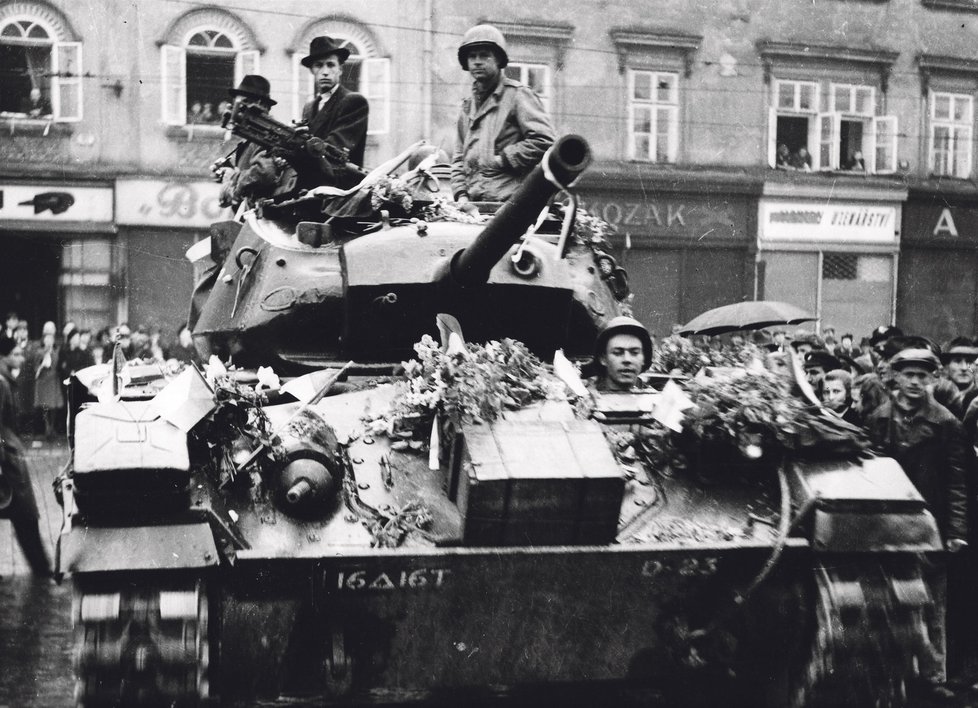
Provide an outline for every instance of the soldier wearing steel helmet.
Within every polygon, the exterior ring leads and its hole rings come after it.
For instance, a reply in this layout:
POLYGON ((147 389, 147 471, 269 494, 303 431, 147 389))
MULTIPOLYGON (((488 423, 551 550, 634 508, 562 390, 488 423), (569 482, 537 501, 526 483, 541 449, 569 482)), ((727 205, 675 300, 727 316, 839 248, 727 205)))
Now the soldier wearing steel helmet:
POLYGON ((458 49, 458 60, 463 69, 471 74, 473 82, 471 95, 464 99, 458 120, 451 179, 453 196, 462 204, 472 201, 504 201, 516 190, 525 175, 537 165, 554 140, 554 131, 549 118, 538 96, 528 86, 504 76, 503 71, 508 62, 505 38, 496 27, 484 24, 475 26, 466 32, 458 49))
POLYGON ((637 320, 631 317, 619 316, 609 321, 599 334, 596 340, 594 358, 588 368, 597 374, 587 382, 594 391, 628 391, 641 386, 639 375, 648 369, 652 362, 652 341, 648 330, 637 320))

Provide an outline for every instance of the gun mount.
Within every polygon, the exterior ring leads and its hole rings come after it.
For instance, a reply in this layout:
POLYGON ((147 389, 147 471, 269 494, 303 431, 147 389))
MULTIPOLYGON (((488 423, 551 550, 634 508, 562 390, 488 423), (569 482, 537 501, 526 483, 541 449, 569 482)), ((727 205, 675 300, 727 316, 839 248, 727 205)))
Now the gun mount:
POLYGON ((464 286, 485 283, 492 268, 535 220, 550 198, 559 190, 570 185, 589 165, 591 158, 590 148, 585 140, 576 134, 560 137, 547 152, 539 165, 533 169, 521 186, 497 212, 494 217, 472 244, 456 254, 451 263, 451 277, 457 283, 464 286))
POLYGON ((349 151, 310 134, 306 126, 291 127, 272 118, 262 107, 246 101, 238 101, 230 111, 225 112, 222 122, 222 127, 229 129, 234 135, 261 146, 286 160, 300 174, 323 160, 330 168, 339 169, 355 176, 368 174, 364 169, 349 161, 349 151))

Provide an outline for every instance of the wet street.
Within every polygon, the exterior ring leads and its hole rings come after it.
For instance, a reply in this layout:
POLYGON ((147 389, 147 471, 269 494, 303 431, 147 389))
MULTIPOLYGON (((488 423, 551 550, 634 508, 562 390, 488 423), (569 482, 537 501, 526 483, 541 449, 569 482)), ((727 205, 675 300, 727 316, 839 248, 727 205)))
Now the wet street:
MULTIPOLYGON (((49 580, 33 579, 17 545, 10 522, 0 519, 0 708, 63 708, 72 704, 70 607, 71 603, 70 584, 57 585, 49 580)), ((68 458, 64 445, 45 443, 29 449, 35 492, 41 516, 41 532, 52 558, 54 543, 61 525, 61 511, 55 500, 51 485, 68 458)))

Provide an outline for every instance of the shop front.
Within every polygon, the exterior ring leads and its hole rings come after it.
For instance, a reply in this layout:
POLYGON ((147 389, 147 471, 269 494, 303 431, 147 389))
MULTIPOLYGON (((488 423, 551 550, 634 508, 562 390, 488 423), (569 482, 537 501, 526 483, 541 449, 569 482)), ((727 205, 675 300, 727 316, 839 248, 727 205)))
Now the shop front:
POLYGON ((185 256, 187 249, 206 236, 209 224, 229 216, 227 211, 218 206, 219 185, 209 181, 146 179, 117 180, 116 189, 116 222, 119 227, 120 240, 125 243, 129 256, 126 272, 126 319, 132 327, 161 328, 167 336, 173 336, 187 318, 193 285, 192 266, 185 256))
POLYGON ((597 186, 582 189, 582 200, 588 212, 605 220, 617 228, 615 255, 628 272, 635 316, 659 337, 670 335, 674 325, 684 323, 704 311, 720 305, 751 298, 753 292, 754 240, 757 197, 745 185, 731 186, 705 185, 698 191, 674 191, 647 181, 610 192, 597 186))
POLYGON ((978 195, 953 195, 945 191, 912 189, 905 207, 897 295, 897 324, 906 331, 927 336, 942 344, 958 335, 974 337, 978 326, 978 195))
POLYGON ((97 329, 115 320, 119 305, 118 275, 124 266, 124 253, 120 250, 113 221, 113 190, 110 184, 73 182, 33 181, 0 184, 0 311, 13 311, 28 321, 30 337, 39 337, 42 322, 49 320, 59 323, 73 321, 81 328, 97 329))
POLYGON ((813 313, 819 319, 810 326, 821 332, 832 327, 838 335, 853 333, 857 341, 876 327, 894 322, 896 282, 902 204, 907 191, 891 189, 842 190, 840 194, 808 194, 803 197, 796 192, 779 194, 767 184, 759 206, 757 298, 789 302, 813 313))

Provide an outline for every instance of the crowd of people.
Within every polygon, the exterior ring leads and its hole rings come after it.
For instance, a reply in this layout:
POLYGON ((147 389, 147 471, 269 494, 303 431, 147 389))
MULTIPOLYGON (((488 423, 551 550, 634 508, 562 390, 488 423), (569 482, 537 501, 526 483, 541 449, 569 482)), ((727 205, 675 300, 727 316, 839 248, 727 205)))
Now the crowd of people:
POLYGON ((169 362, 200 363, 193 345, 189 328, 184 324, 171 339, 161 329, 142 326, 133 329, 125 322, 95 331, 77 326, 70 320, 60 328, 52 321, 44 322, 38 338, 32 340, 28 322, 12 311, 6 314, 0 340, 9 340, 22 359, 22 365, 10 371, 15 381, 14 392, 17 406, 19 431, 24 434, 43 436, 49 440, 64 432, 65 411, 69 402, 69 380, 72 375, 90 366, 110 362, 117 343, 126 359, 165 364, 169 362))
MULTIPOLYGON (((897 460, 935 519, 947 557, 929 556, 923 560, 925 579, 934 599, 934 611, 926 617, 929 643, 921 650, 919 670, 929 699, 941 702, 958 700, 955 689, 978 693, 978 687, 966 664, 975 658, 978 618, 971 595, 978 579, 978 558, 970 548, 978 547, 976 512, 978 508, 978 382, 978 341, 966 336, 953 338, 942 347, 925 337, 906 334, 894 326, 881 326, 858 342, 850 332, 837 338, 834 329, 824 328, 820 336, 813 333, 757 330, 749 335, 693 338, 702 356, 693 361, 709 361, 708 352, 731 353, 730 361, 761 360, 768 369, 791 377, 799 389, 805 389, 796 367, 802 367, 813 396, 868 439, 874 453, 897 460)), ((592 383, 596 390, 626 391, 642 384, 639 375, 656 360, 656 339, 636 320, 622 317, 614 319, 598 338, 595 356, 599 375, 592 383)))

